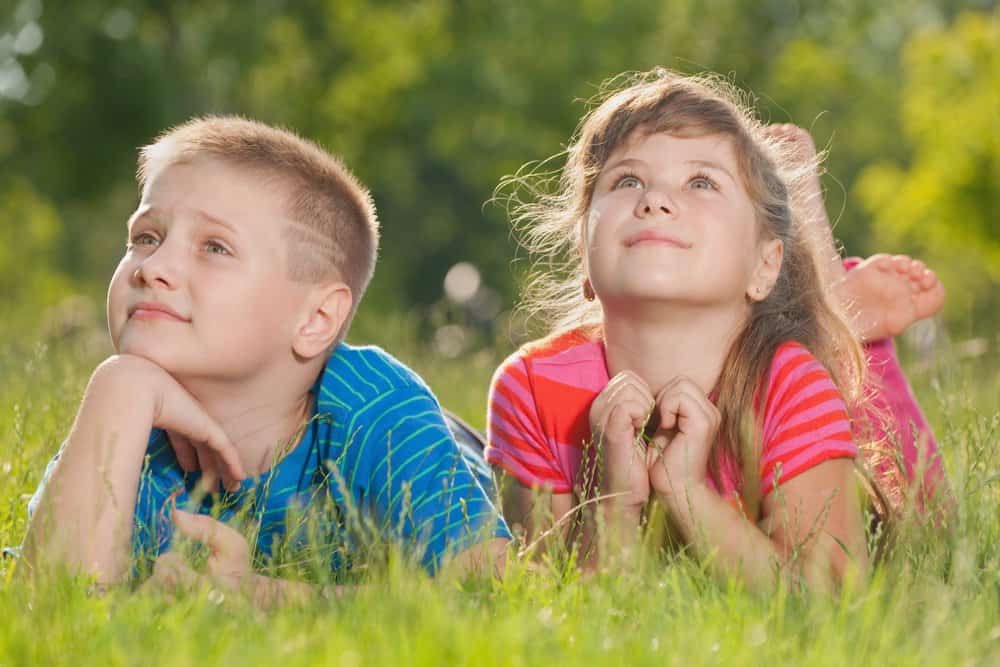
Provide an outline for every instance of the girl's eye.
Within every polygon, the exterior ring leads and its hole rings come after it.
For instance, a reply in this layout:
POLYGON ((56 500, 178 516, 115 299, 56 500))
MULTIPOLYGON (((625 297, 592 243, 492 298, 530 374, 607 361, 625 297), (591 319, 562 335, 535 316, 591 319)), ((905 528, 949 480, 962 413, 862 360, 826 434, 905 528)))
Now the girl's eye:
POLYGON ((692 178, 690 182, 691 189, 713 190, 718 189, 714 181, 706 176, 702 175, 699 175, 692 178))
POLYGON ((205 250, 208 254, 227 255, 231 254, 229 250, 219 242, 213 241, 207 241, 204 245, 205 250))
POLYGON ((625 175, 616 181, 613 187, 616 191, 618 189, 633 188, 638 189, 643 187, 642 183, 635 175, 625 175))

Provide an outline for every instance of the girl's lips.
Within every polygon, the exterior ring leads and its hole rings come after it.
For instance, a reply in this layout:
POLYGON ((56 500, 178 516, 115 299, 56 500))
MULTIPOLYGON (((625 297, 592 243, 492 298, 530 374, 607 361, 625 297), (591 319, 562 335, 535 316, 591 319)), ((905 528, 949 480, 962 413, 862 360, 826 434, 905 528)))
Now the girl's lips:
POLYGON ((625 247, 631 247, 641 244, 651 244, 662 245, 684 249, 689 249, 691 244, 669 234, 656 230, 648 229, 639 232, 628 237, 625 241, 625 247))

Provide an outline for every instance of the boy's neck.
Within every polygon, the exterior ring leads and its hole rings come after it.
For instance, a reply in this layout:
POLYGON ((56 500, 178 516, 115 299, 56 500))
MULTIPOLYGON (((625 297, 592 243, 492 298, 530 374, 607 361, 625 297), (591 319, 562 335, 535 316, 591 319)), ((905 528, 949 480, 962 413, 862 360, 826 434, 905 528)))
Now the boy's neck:
POLYGON ((604 339, 608 369, 611 378, 626 369, 634 372, 647 383, 654 396, 669 382, 678 376, 685 376, 692 380, 708 394, 715 386, 732 342, 746 318, 746 309, 740 303, 729 307, 714 308, 679 306, 659 306, 654 309, 624 309, 620 311, 605 309, 604 326, 604 339))
POLYGON ((244 468, 249 476, 257 476, 268 470, 299 442, 302 429, 312 416, 314 397, 310 390, 318 373, 314 373, 309 381, 304 381, 305 375, 297 379, 262 377, 250 382, 228 383, 181 380, 181 384, 197 399, 202 407, 224 429, 239 453, 244 468), (286 392, 275 387, 288 387, 286 392))

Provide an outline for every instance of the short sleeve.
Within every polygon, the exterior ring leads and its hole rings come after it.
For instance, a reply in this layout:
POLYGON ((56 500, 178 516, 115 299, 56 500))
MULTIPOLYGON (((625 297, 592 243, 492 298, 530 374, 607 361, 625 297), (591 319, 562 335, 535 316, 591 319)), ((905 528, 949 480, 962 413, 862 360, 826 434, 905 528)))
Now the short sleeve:
POLYGON ((549 488, 553 493, 570 493, 573 486, 559 466, 557 458, 550 445, 541 421, 524 360, 518 355, 514 355, 498 368, 491 384, 488 402, 487 433, 488 444, 485 455, 489 463, 508 472, 524 486, 549 488))
POLYGON ((27 519, 31 519, 51 478, 52 475, 66 445, 65 440, 60 446, 59 450, 47 464, 39 483, 27 504, 27 519))
POLYGON ((763 425, 764 444, 761 461, 761 491, 764 496, 781 484, 827 460, 858 457, 858 450, 853 440, 846 406, 828 371, 808 350, 796 343, 786 343, 777 350, 769 374, 763 425))
POLYGON ((492 538, 511 538, 506 525, 459 451, 435 398, 423 387, 414 385, 395 389, 377 397, 360 410, 347 431, 350 435, 338 467, 354 500, 362 511, 373 513, 377 525, 420 555, 422 564, 433 574, 443 556, 452 555, 492 538))

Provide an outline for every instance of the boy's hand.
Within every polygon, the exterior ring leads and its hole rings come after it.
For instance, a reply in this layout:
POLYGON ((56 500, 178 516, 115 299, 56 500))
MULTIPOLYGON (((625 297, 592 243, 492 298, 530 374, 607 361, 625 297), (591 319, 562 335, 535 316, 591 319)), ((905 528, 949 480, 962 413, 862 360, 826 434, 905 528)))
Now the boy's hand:
POLYGON ((715 405, 711 403, 697 384, 685 377, 677 377, 662 389, 656 401, 660 422, 653 436, 647 459, 650 484, 657 495, 666 500, 681 496, 688 485, 699 485, 705 482, 710 452, 721 422, 721 416, 715 405))
POLYGON ((189 472, 200 469, 202 473, 202 482, 208 491, 215 491, 220 477, 227 490, 238 485, 238 481, 246 477, 237 451, 222 428, 204 410, 196 399, 162 368, 149 360, 133 355, 119 355, 104 362, 99 372, 113 375, 104 381, 133 383, 139 395, 148 395, 153 401, 152 426, 166 431, 181 468, 189 472))
POLYGON ((204 544, 211 551, 205 568, 212 579, 222 583, 232 590, 237 589, 251 570, 249 546, 244 536, 233 528, 209 516, 190 513, 175 508, 172 513, 172 518, 179 534, 185 537, 204 544))
POLYGON ((211 553, 206 564, 207 575, 202 575, 189 567, 183 557, 175 551, 168 551, 157 558, 152 575, 143 587, 161 589, 171 592, 181 589, 192 589, 209 581, 232 591, 238 591, 251 571, 249 546, 245 538, 231 527, 208 516, 189 513, 175 508, 171 515, 178 534, 207 546, 211 553))
POLYGON ((599 448, 600 465, 598 470, 600 495, 615 494, 619 496, 613 499, 627 510, 638 512, 649 498, 649 477, 647 469, 645 447, 639 440, 654 405, 654 400, 648 385, 637 375, 629 371, 623 371, 615 376, 596 398, 591 407, 589 416, 593 441, 599 448))

